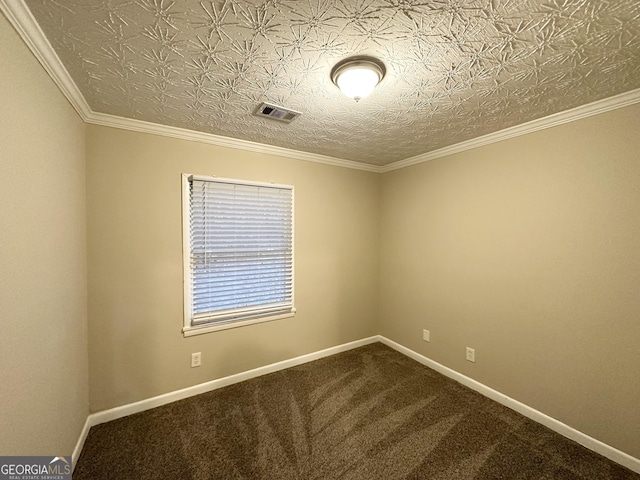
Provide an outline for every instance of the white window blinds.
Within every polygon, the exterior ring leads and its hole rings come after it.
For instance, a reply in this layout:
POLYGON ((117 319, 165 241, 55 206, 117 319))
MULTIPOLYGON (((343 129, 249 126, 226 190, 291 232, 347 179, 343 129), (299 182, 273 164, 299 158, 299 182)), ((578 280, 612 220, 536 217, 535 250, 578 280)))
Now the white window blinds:
POLYGON ((293 187, 246 183, 227 180, 207 179, 191 176, 189 180, 189 219, 190 305, 192 326, 254 318, 293 312, 293 187))

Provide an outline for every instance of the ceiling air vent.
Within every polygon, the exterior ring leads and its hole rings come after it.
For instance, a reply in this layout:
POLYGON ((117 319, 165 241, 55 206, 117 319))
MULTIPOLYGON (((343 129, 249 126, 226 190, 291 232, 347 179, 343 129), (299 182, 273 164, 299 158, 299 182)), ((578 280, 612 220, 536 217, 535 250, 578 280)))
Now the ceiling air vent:
POLYGON ((287 123, 289 123, 300 115, 301 115, 301 112, 297 112, 289 109, 271 104, 265 103, 260 104, 255 113, 256 116, 261 117, 265 117, 287 123))

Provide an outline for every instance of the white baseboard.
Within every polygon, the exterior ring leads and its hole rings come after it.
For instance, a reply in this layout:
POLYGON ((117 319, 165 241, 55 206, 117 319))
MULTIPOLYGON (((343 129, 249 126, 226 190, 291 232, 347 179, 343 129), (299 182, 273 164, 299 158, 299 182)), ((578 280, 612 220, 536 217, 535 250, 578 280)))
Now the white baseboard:
POLYGON ((340 345, 254 369, 214 380, 129 404, 92 414, 88 416, 73 454, 74 467, 78 459, 90 429, 93 426, 147 410, 183 399, 204 393, 260 376, 275 372, 306 363, 322 358, 380 341, 378 335, 340 345))
POLYGON ((72 456, 72 471, 74 470, 78 459, 81 453, 86 439, 88 435, 90 429, 92 425, 91 422, 91 415, 89 415, 85 422, 79 438, 73 451, 72 456))
POLYGON ((451 369, 383 336, 379 336, 380 342, 432 369, 509 408, 536 422, 541 424, 599 454, 635 472, 640 474, 640 460, 581 432, 545 414, 456 371, 451 369))
POLYGON ((533 420, 607 458, 640 474, 640 460, 581 432, 543 413, 441 364, 383 336, 377 335, 261 367, 147 399, 89 415, 73 453, 74 468, 81 452, 90 427, 167 404, 179 400, 211 391, 257 377, 309 362, 376 342, 380 342, 409 357, 507 407, 533 420))

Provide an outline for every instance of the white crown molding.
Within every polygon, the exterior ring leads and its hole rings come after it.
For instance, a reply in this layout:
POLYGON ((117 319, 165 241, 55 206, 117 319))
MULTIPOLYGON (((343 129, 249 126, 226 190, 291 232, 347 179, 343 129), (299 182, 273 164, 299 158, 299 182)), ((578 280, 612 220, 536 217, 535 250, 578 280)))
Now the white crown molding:
POLYGON ((93 124, 117 128, 199 142, 248 151, 290 158, 328 165, 378 173, 381 167, 364 163, 347 160, 270 145, 181 128, 157 124, 140 120, 130 119, 102 113, 91 112, 85 122, 93 124))
POLYGON ((274 155, 328 165, 376 173, 385 173, 505 140, 638 103, 640 102, 640 89, 634 90, 496 132, 463 142, 392 163, 384 166, 380 166, 248 141, 180 128, 156 124, 92 111, 82 94, 61 61, 23 0, 0 0, 0 8, 4 13, 30 49, 84 121, 88 123, 200 142, 259 153, 274 155))
POLYGON ((31 51, 83 120, 87 119, 91 111, 90 107, 53 48, 23 0, 0 0, 0 8, 31 51))
POLYGON ((385 173, 437 159, 483 146, 553 127, 628 106, 640 103, 640 89, 637 89, 594 102, 473 139, 412 157, 383 166, 379 166, 274 146, 175 127, 168 126, 106 114, 91 112, 85 120, 89 123, 201 142, 238 149, 286 157, 330 165, 377 173, 385 173))
POLYGON ((85 99, 23 0, 0 0, 0 8, 26 44, 83 120, 88 123, 200 142, 237 149, 279 156, 328 165, 378 173, 381 167, 373 165, 290 149, 174 127, 166 126, 138 120, 125 118, 92 111, 85 99))
POLYGON ((384 173, 422 163, 490 144, 553 127, 616 109, 640 103, 640 88, 631 91, 551 115, 463 142, 412 157, 381 167, 379 172, 384 173))

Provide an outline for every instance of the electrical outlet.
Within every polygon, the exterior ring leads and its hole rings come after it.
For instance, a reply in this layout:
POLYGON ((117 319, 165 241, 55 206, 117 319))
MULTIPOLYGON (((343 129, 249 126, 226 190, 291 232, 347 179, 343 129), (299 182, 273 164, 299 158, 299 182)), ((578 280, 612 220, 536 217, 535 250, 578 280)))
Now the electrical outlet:
POLYGON ((425 329, 423 331, 423 340, 426 342, 430 342, 430 331, 425 329))
POLYGON ((192 353, 191 360, 191 367, 197 367, 201 366, 201 352, 196 352, 198 353, 192 353))
POLYGON ((468 347, 466 347, 466 359, 467 361, 475 363, 475 349, 468 347))

